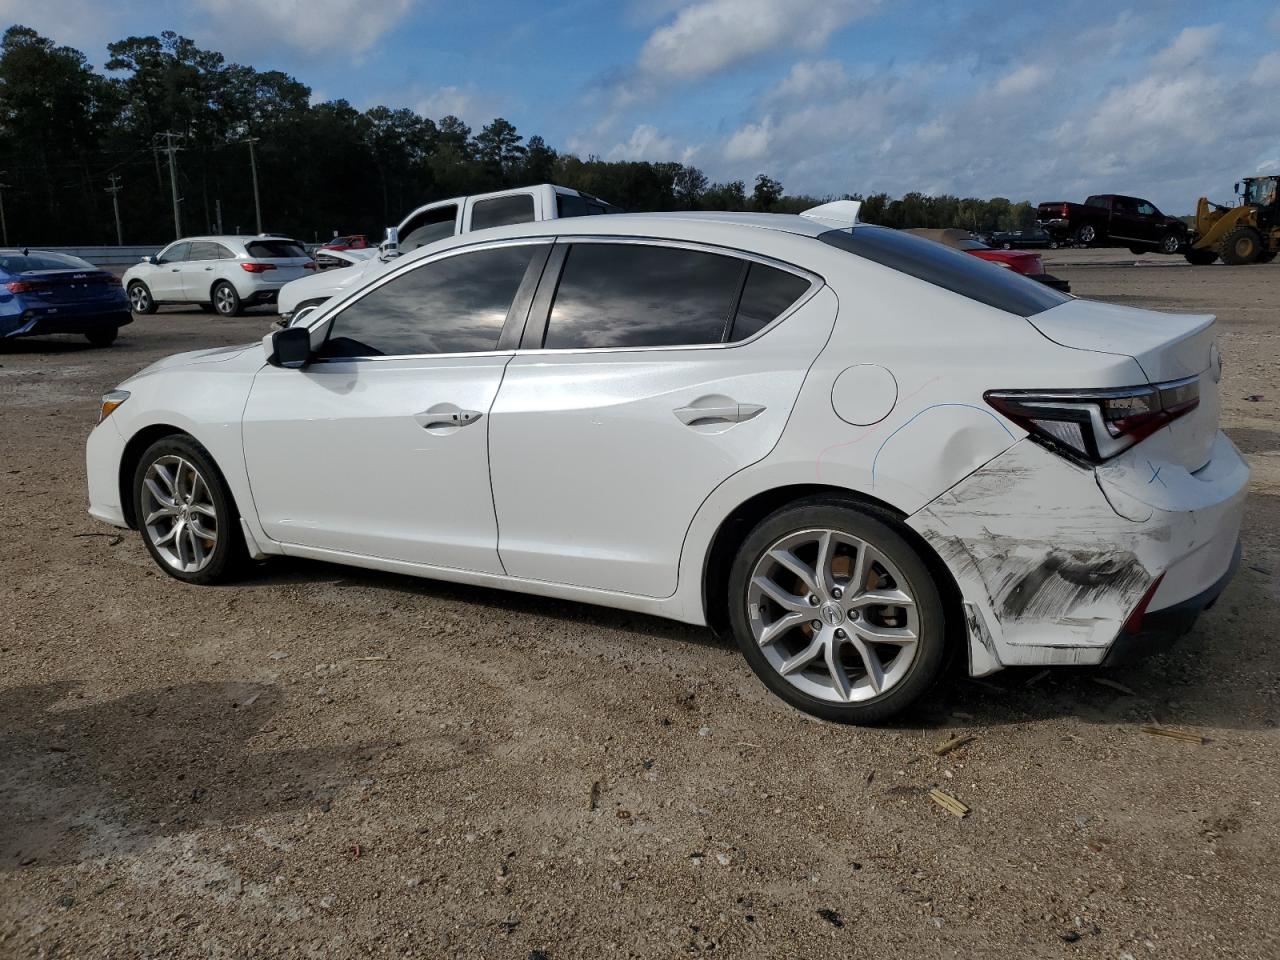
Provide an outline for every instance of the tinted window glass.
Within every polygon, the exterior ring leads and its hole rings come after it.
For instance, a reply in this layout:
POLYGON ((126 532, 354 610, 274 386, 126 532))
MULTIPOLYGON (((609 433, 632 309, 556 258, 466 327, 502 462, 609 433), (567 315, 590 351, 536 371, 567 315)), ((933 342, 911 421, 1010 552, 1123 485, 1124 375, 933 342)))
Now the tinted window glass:
POLYGON ((554 300, 544 344, 548 348, 645 347, 716 343, 723 341, 726 323, 741 281, 743 262, 733 257, 650 245, 583 243, 571 247, 554 300))
POLYGON ((34 271, 75 269, 73 270, 95 270, 98 269, 86 261, 72 256, 49 252, 31 252, 25 255, 20 254, 0 255, 0 269, 12 274, 34 271))
POLYGON ((169 263, 182 261, 188 259, 188 253, 191 247, 191 243, 187 242, 181 242, 173 245, 165 250, 159 258, 159 262, 165 263, 169 263))
POLYGON ((415 250, 430 243, 454 235, 457 215, 457 205, 450 205, 430 210, 411 218, 400 231, 400 249, 404 252, 415 250))
POLYGON ((495 349, 509 309, 537 246, 526 244, 465 253, 420 266, 386 283, 342 310, 334 320, 322 356, 352 356, 407 355, 485 351, 495 349))
POLYGON ((246 244, 246 251, 250 257, 270 259, 275 258, 301 258, 307 256, 305 248, 294 240, 262 240, 252 241, 246 244))
POLYGON ((504 225, 534 221, 534 204, 532 195, 521 194, 479 201, 473 205, 471 220, 471 230, 477 230, 504 225))
POLYGON ((784 312, 807 291, 810 285, 809 281, 794 274, 753 262, 750 267, 730 337, 730 341, 740 341, 755 335, 784 312))
POLYGON ((937 243, 887 228, 872 226, 859 226, 852 230, 834 230, 821 234, 819 239, 830 245, 920 279, 968 298, 1028 318, 1065 302, 1072 298, 1039 282, 937 243))
POLYGON ((230 253, 225 247, 213 242, 193 242, 187 260, 194 261, 212 260, 230 257, 230 253))

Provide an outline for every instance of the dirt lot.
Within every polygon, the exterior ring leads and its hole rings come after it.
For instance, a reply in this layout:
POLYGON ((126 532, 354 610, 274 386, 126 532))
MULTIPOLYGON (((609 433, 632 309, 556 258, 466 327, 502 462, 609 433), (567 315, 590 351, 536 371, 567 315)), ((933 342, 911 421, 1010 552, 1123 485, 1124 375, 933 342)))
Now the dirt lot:
POLYGON ((1194 269, 1165 260, 1067 250, 1050 258, 1079 294, 1140 306, 1220 314, 1226 358, 1225 426, 1255 467, 1245 533, 1245 565, 1224 599, 1174 653, 1122 671, 1010 671, 980 683, 959 679, 895 728, 851 730, 806 719, 768 695, 734 651, 701 631, 641 616, 298 561, 273 561, 245 584, 212 590, 183 586, 155 570, 135 533, 122 538, 86 516, 82 451, 101 393, 143 365, 172 352, 260 337, 267 313, 227 322, 198 312, 168 312, 136 322, 109 351, 67 338, 0 347, 0 957, 654 957, 1273 958, 1280 955, 1280 649, 1276 641, 1280 523, 1280 266, 1194 269), (1204 745, 1146 736, 1139 727, 1153 720, 1205 735, 1204 745), (938 784, 973 808, 959 821, 928 800, 938 784), (931 748, 959 733, 976 739, 942 759, 931 748))

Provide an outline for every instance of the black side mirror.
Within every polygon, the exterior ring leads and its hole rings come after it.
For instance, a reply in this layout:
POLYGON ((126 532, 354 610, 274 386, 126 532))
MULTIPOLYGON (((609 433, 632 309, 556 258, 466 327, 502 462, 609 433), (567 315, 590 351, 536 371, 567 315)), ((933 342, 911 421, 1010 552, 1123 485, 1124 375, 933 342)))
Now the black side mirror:
POLYGON ((1240 193, 1240 189, 1241 185, 1239 181, 1234 184, 1234 191, 1237 195, 1240 193))
POLYGON ((290 368, 300 368, 305 366, 311 358, 310 332, 308 328, 300 327, 288 327, 271 333, 271 355, 267 361, 276 366, 290 368))

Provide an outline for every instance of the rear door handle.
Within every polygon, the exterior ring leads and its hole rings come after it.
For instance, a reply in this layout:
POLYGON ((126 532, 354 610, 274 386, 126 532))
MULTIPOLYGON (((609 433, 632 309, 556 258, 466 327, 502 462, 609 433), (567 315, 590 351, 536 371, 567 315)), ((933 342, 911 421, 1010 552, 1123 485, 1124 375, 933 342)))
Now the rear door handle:
POLYGON ((694 404, 674 410, 675 416, 683 423, 689 426, 720 423, 739 423, 756 417, 766 409, 763 405, 736 403, 717 403, 705 405, 700 405, 694 404))
POLYGON ((478 421, 482 416, 481 412, 473 410, 442 409, 424 411, 414 415, 414 419, 425 429, 434 429, 448 427, 460 427, 469 425, 478 421))

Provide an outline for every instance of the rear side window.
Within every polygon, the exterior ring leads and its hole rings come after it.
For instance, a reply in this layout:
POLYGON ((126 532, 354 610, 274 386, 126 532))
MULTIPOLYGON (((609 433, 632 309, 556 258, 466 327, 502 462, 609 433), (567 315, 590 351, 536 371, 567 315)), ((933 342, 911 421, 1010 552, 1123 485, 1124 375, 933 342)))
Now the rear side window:
POLYGON ((1072 298, 1039 282, 932 241, 888 228, 872 226, 859 226, 851 230, 834 230, 821 234, 818 239, 830 245, 922 280, 965 297, 1020 316, 1029 317, 1065 302, 1072 298))
POLYGON ((759 332, 784 312, 808 290, 810 283, 807 279, 785 271, 758 263, 751 263, 729 338, 733 342, 747 339, 759 332))
POLYGON ((249 257, 267 259, 299 258, 308 257, 305 248, 294 240, 256 240, 246 243, 246 251, 249 257))
POLYGON ((490 351, 496 349, 511 304, 539 245, 525 244, 474 251, 423 264, 381 285, 339 312, 332 323, 329 338, 320 352, 321 357, 393 356, 490 351))
POLYGON ((721 343, 741 285, 745 262, 734 257, 677 248, 637 244, 581 243, 571 246, 555 295, 543 344, 548 349, 575 349, 613 347, 651 347, 721 343))
POLYGON ((211 260, 233 258, 231 252, 225 247, 215 242, 193 242, 188 260, 195 261, 211 260))
POLYGON ((595 198, 566 194, 557 194, 557 214, 559 218, 565 218, 594 215, 601 215, 613 212, 618 212, 618 209, 595 198))
POLYGON ((535 219, 533 197, 529 194, 519 194, 475 202, 472 209, 471 222, 471 230, 477 230, 504 225, 531 222, 535 219))

